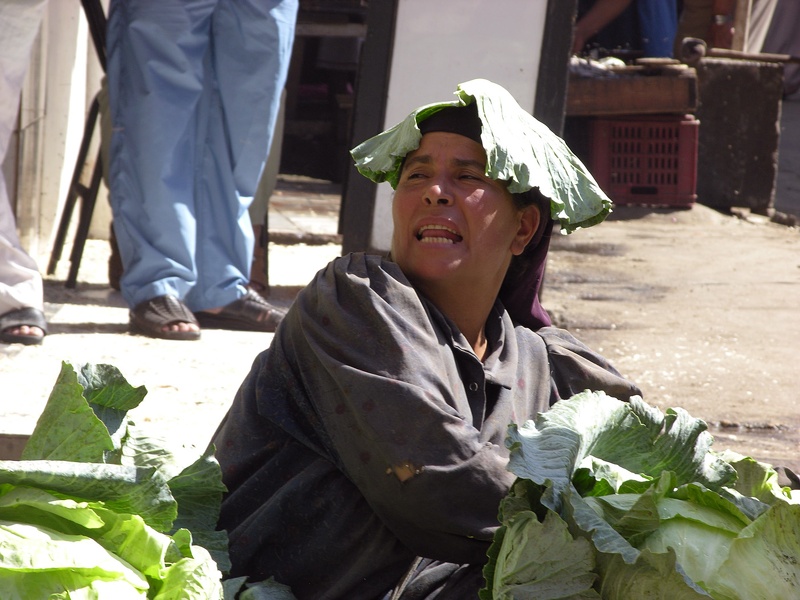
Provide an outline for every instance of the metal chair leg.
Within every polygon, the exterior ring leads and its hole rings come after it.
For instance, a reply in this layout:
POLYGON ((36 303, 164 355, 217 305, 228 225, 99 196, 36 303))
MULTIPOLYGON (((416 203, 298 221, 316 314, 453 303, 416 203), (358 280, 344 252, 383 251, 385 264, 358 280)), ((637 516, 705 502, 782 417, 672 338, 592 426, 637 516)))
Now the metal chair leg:
POLYGON ((73 289, 76 285, 78 272, 89 231, 92 217, 102 177, 102 166, 101 157, 98 156, 94 168, 89 188, 86 191, 86 195, 82 198, 81 209, 79 215, 79 219, 72 248, 70 255, 70 267, 65 286, 73 289))

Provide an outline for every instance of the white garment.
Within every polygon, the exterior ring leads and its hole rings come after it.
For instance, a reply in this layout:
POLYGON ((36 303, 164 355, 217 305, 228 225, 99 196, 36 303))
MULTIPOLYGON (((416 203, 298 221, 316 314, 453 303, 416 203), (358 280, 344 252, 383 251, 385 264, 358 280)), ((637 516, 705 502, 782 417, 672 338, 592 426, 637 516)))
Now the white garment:
MULTIPOLYGON (((22 84, 29 65, 31 48, 40 27, 46 0, 1 0, 0 5, 0 164, 4 160, 18 117, 19 101, 22 84)), ((4 175, 0 169, 0 315, 15 309, 26 307, 43 309, 43 291, 42 278, 35 262, 21 247, 4 175)))
POLYGON ((777 0, 754 0, 751 7, 748 34, 743 50, 749 53, 756 53, 761 52, 777 5, 777 0))

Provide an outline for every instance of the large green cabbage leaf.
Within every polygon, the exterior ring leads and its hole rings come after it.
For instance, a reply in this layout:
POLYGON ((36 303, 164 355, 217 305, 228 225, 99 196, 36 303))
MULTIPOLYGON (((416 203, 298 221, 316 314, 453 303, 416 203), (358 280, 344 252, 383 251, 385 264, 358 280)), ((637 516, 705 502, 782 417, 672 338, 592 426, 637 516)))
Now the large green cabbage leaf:
POLYGON ((455 100, 429 104, 415 110, 404 120, 387 130, 365 141, 351 151, 356 166, 361 174, 376 182, 387 181, 396 189, 403 158, 418 147, 422 136, 418 124, 442 109, 451 106, 464 106, 475 102, 482 125, 481 142, 487 154, 486 174, 492 178, 508 182, 508 190, 512 193, 521 193, 536 187, 551 202, 551 218, 560 222, 562 232, 567 233, 602 222, 611 211, 611 202, 581 161, 576 157, 563 140, 521 107, 509 92, 500 86, 484 79, 475 79, 458 85, 455 100))
POLYGON ((221 571, 229 568, 226 535, 215 530, 224 486, 211 446, 189 465, 182 463, 167 441, 148 437, 127 415, 147 395, 144 387, 132 388, 116 368, 109 365, 84 365, 77 370, 65 362, 52 392, 19 461, 0 461, 0 586, 4 598, 124 599, 129 598, 188 599, 222 599, 221 571))
MULTIPOLYGON (((542 522, 536 514, 524 503, 517 502, 518 495, 511 495, 502 502, 501 511, 504 515, 504 524, 498 535, 498 543, 491 562, 504 565, 502 572, 487 571, 491 576, 488 583, 489 591, 483 591, 481 597, 499 600, 511 600, 519 598, 533 598, 547 600, 565 599, 584 600, 598 599, 599 595, 591 588, 597 576, 594 572, 594 555, 589 543, 583 539, 572 539, 565 522, 555 513, 548 510, 542 522)), ((525 491, 517 490, 517 494, 524 495, 525 491)))
POLYGON ((770 598, 796 598, 800 592, 800 525, 800 505, 778 501, 747 527, 732 541, 730 551, 719 570, 709 578, 708 586, 715 598, 745 598, 749 599, 770 598))
MULTIPOLYGON (((58 570, 84 573, 90 579, 118 580, 126 583, 136 590, 143 591, 147 590, 148 584, 144 576, 119 557, 106 551, 100 544, 88 537, 66 534, 29 524, 4 521, 0 521, 0 546, 4 550, 0 555, 0 568, 3 573, 22 574, 58 570)), ((3 581, 2 588, 6 589, 3 581)))
MULTIPOLYGON (((594 561, 589 573, 596 577, 592 590, 605 600, 714 598, 719 600, 784 598, 797 597, 800 586, 800 505, 796 491, 780 487, 773 467, 730 452, 715 453, 705 424, 679 408, 662 412, 637 398, 626 404, 599 392, 585 392, 557 403, 552 409, 520 427, 510 426, 507 441, 511 454, 509 469, 519 478, 500 509, 501 526, 490 550, 482 599, 537 596, 502 596, 496 583, 505 581, 552 543, 554 526, 550 515, 557 515, 574 540, 588 541, 594 561), (538 526, 527 525, 523 532, 513 526, 513 514, 535 515, 538 526), (513 546, 513 554, 501 550, 513 546)), ((575 569, 570 560, 563 560, 550 568, 575 569)))

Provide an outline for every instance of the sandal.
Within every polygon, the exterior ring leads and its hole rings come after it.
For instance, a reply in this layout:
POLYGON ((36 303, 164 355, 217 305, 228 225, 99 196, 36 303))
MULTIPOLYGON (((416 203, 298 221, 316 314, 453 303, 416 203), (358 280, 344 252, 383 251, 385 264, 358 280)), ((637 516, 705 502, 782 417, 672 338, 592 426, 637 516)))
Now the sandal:
POLYGON ((47 325, 46 320, 42 311, 38 309, 30 307, 26 307, 7 312, 0 316, 0 342, 8 344, 15 343, 20 343, 26 345, 37 345, 42 343, 44 337, 47 333, 47 325), (15 333, 11 333, 9 330, 23 326, 36 327, 42 330, 42 335, 15 333))
POLYGON ((204 311, 195 314, 202 327, 209 328, 224 329, 245 331, 274 332, 278 325, 285 315, 285 311, 270 304, 260 295, 252 289, 248 289, 245 295, 237 300, 227 305, 218 313, 212 313, 204 311))
POLYGON ((162 329, 166 326, 178 323, 189 323, 197 325, 198 322, 193 313, 176 297, 168 295, 162 295, 140 303, 130 311, 129 332, 155 338, 174 340, 199 340, 201 331, 175 331, 162 329))

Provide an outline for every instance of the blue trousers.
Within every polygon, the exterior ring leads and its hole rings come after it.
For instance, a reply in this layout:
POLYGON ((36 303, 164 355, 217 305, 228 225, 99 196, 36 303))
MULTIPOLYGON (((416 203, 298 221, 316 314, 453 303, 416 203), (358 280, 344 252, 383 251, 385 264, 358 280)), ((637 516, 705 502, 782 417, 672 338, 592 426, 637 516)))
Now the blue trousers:
POLYGON ((122 293, 130 307, 164 293, 179 297, 193 312, 223 306, 243 296, 250 272, 254 242, 248 210, 269 150, 291 55, 299 0, 111 0, 107 34, 107 72, 112 128, 110 151, 109 184, 115 232, 123 263, 122 293))

